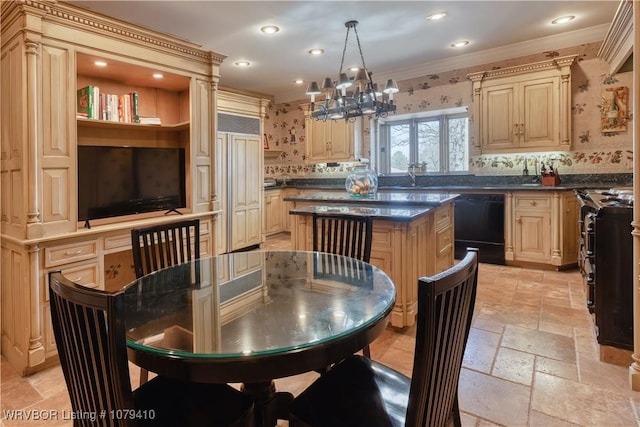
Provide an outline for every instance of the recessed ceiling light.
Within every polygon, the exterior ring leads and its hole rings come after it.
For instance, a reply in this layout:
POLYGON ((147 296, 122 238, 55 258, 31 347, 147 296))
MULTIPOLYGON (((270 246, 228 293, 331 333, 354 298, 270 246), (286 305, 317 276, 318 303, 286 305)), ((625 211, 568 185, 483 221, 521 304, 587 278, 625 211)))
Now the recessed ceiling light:
POLYGON ((576 18, 574 17, 576 16, 565 16, 554 19, 553 21, 550 22, 553 24, 564 24, 569 22, 576 18))
POLYGON ((447 15, 446 12, 438 12, 440 13, 435 13, 426 17, 429 20, 439 20, 443 18, 447 15))
POLYGON ((107 62, 102 60, 96 60, 93 64, 99 67, 105 67, 107 66, 107 62))
POLYGON ((304 83, 304 80, 300 79, 298 79, 294 81, 294 83, 299 85, 304 83))
POLYGON ((360 69, 360 67, 354 66, 355 67, 351 67, 350 66, 349 71, 356 72, 360 69))
POLYGON ((155 73, 151 76, 154 78, 159 79, 163 78, 163 74, 159 73, 155 73))
POLYGON ((458 48, 460 48, 468 45, 469 43, 469 41, 463 40, 464 41, 459 41, 451 44, 451 47, 458 48))
POLYGON ((242 61, 236 61, 235 64, 236 66, 241 67, 243 68, 248 67, 252 64, 248 61, 240 60, 242 61))
POLYGON ((316 48, 312 49, 307 52, 312 55, 320 55, 324 54, 324 49, 316 48))
POLYGON ((280 29, 278 26, 274 25, 267 25, 262 27, 261 27, 260 31, 267 34, 274 34, 280 31, 280 29))

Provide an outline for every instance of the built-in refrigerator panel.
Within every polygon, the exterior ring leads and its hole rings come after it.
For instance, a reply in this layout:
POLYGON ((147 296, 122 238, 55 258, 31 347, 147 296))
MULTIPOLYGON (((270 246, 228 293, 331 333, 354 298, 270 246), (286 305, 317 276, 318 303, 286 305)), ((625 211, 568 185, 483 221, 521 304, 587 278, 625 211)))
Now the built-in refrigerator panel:
POLYGON ((218 113, 218 134, 216 143, 216 195, 222 208, 216 224, 216 246, 218 254, 240 250, 261 244, 262 234, 262 200, 263 196, 262 141, 260 134, 260 119, 224 113, 218 113))

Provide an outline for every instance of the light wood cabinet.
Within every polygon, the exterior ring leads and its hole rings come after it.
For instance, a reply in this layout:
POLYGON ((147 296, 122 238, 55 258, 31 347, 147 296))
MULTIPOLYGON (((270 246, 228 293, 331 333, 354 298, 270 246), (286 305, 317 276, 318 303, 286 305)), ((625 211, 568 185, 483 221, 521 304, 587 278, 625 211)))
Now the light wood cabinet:
POLYGON ((264 194, 264 231, 266 236, 282 232, 285 230, 285 202, 283 201, 281 189, 265 189, 264 194))
POLYGON ((232 251, 262 243, 262 193, 263 171, 261 167, 262 163, 262 142, 260 136, 244 135, 231 135, 230 154, 233 161, 229 169, 230 187, 230 203, 228 213, 230 217, 230 250, 232 251))
POLYGON ((55 350, 50 327, 47 276, 49 271, 60 269, 81 283, 102 288, 130 266, 129 248, 122 245, 130 228, 176 220, 159 212, 92 220, 90 229, 78 220, 78 145, 155 147, 176 147, 185 149, 185 218, 199 218, 208 231, 205 245, 210 253, 213 242, 211 224, 214 219, 211 196, 214 183, 213 175, 216 96, 219 68, 224 56, 201 48, 195 44, 88 11, 63 2, 33 1, 28 2, 2 2, 2 53, 0 57, 2 103, 13 107, 1 110, 2 129, 0 140, 2 162, 0 174, 0 219, 2 223, 2 354, 19 373, 24 375, 46 366, 48 360, 55 361, 55 350), (162 126, 76 119, 77 90, 89 84, 99 86, 104 93, 119 94, 138 91, 140 115, 160 117, 162 126), (99 69, 93 64, 96 59, 106 60, 107 66, 99 69), (153 71, 165 74, 162 80, 152 79, 153 71))
POLYGON ((559 132, 559 106, 558 99, 560 80, 557 76, 550 78, 531 80, 525 82, 490 85, 482 88, 483 114, 482 133, 483 151, 499 150, 528 149, 546 147, 552 147, 558 144, 559 132))
POLYGON ((507 193, 505 200, 505 218, 506 224, 505 247, 505 257, 507 262, 522 263, 534 263, 540 265, 550 265, 558 268, 575 264, 577 260, 577 229, 578 207, 577 200, 571 191, 546 192, 532 191, 528 192, 507 193))
POLYGON ((513 214, 514 240, 514 259, 521 261, 526 261, 548 263, 551 259, 551 198, 541 194, 526 194, 516 194, 513 199, 514 203, 513 214))
POLYGON ((310 163, 350 161, 354 160, 356 151, 355 142, 356 141, 355 132, 356 127, 354 122, 342 120, 330 120, 324 121, 311 119, 310 117, 305 117, 306 161, 310 163))
POLYGON ((215 185, 213 191, 214 210, 218 213, 216 225, 217 234, 216 255, 260 244, 263 239, 263 193, 264 147, 262 138, 267 99, 242 93, 220 90, 217 98, 218 128, 215 151, 216 152, 215 185))
POLYGON ((474 97, 474 121, 476 140, 471 152, 493 153, 498 152, 522 152, 553 149, 564 150, 570 149, 570 109, 571 105, 570 90, 571 85, 570 68, 576 56, 569 56, 532 64, 470 74, 467 76, 473 81, 474 97))

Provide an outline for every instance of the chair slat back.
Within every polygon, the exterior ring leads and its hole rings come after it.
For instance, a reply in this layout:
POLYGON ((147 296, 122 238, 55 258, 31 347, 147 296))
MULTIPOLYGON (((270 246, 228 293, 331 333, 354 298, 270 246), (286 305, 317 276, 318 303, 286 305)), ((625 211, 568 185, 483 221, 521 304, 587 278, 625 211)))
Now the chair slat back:
POLYGON ((49 282, 52 324, 59 357, 70 397, 72 408, 78 419, 74 420, 74 426, 135 426, 135 421, 119 419, 109 416, 111 410, 134 409, 134 404, 128 368, 125 330, 122 317, 124 293, 112 294, 84 287, 74 283, 66 278, 59 272, 50 272, 49 282))
POLYGON ((477 249, 469 249, 464 259, 449 269, 434 276, 420 278, 418 284, 418 308, 414 364, 406 422, 406 426, 444 426, 453 411, 458 411, 458 384, 465 348, 471 325, 477 288, 477 249))
POLYGON ((138 278, 160 269, 187 262, 200 257, 199 220, 195 219, 135 229, 131 231, 133 257, 136 276, 138 278))
POLYGON ((352 216, 315 213, 313 215, 313 250, 351 257, 367 262, 370 260, 372 233, 372 220, 368 217, 356 217, 352 216))

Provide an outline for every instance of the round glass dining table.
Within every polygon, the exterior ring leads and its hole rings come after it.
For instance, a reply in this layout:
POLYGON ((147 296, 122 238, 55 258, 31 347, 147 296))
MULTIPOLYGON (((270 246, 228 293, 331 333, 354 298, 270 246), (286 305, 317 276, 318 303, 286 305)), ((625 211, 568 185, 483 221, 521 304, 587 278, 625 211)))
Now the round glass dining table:
MULTIPOLYGON (((385 272, 372 265, 352 258, 318 252, 296 251, 252 251, 234 253, 201 259, 160 270, 136 280, 125 288, 125 320, 129 358, 135 364, 157 374, 189 381, 221 383, 243 383, 245 391, 252 394, 259 405, 265 406, 276 395, 272 379, 323 369, 360 350, 378 337, 387 325, 396 295, 394 284, 385 272)), ((264 426, 272 423, 260 421, 264 426)))

